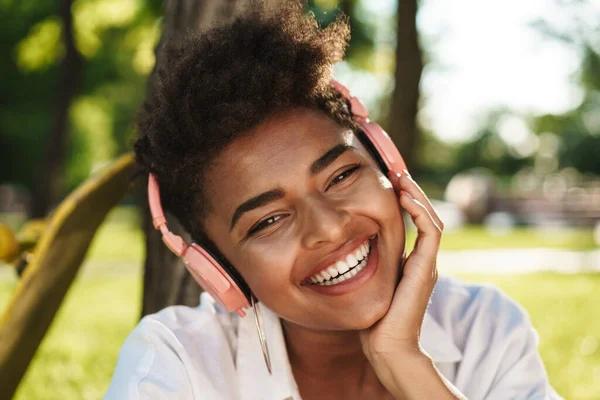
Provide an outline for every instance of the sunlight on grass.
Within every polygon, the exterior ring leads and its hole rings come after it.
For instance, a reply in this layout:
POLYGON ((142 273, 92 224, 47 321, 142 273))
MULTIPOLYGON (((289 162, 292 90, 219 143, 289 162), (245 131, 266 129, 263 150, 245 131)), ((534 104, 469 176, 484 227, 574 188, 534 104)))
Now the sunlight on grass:
MULTIPOLYGON (((446 230, 442 237, 441 250, 464 250, 499 249, 552 248, 580 251, 599 248, 595 241, 592 229, 578 228, 546 229, 526 227, 519 227, 505 233, 494 233, 487 230, 483 227, 475 226, 468 226, 455 230, 446 230)), ((413 243, 417 233, 410 229, 408 236, 408 242, 413 243)))
POLYGON ((105 223, 101 225, 88 252, 88 259, 96 261, 132 261, 139 262, 143 260, 145 247, 144 242, 144 237, 140 227, 139 216, 136 209, 132 207, 119 207, 110 212, 105 223))
MULTIPOLYGON (((119 349, 126 337, 136 324, 141 306, 141 280, 134 276, 133 275, 87 279, 82 279, 74 284, 60 310, 49 332, 37 353, 19 389, 15 398, 23 400, 42 399, 97 399, 103 396, 111 377, 116 361, 119 349)), ((0 287, 0 305, 4 307, 8 299, 7 293, 12 292, 14 284, 2 283, 0 287)))

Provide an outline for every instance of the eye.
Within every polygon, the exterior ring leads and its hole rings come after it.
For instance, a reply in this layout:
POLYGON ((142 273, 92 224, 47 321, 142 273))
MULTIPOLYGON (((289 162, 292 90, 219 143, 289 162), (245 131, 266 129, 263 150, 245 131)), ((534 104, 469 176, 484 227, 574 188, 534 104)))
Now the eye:
POLYGON ((263 220, 254 225, 248 232, 248 236, 250 236, 274 224, 282 218, 283 218, 283 215, 274 215, 263 220))
POLYGON ((327 187, 327 189, 344 181, 354 174, 356 172, 363 166, 359 164, 352 167, 346 170, 334 178, 327 187))

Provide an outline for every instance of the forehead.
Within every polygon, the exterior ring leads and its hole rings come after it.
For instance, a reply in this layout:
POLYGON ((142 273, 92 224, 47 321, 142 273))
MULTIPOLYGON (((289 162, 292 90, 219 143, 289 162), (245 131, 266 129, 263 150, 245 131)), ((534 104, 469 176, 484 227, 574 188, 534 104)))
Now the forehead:
POLYGON ((246 134, 235 140, 216 156, 205 176, 207 193, 207 197, 212 204, 211 210, 224 216, 230 215, 239 204, 248 198, 279 186, 283 187, 293 185, 295 179, 306 179, 311 163, 332 147, 343 142, 351 144, 355 137, 349 129, 340 125, 320 111, 308 109, 296 109, 278 115, 262 123, 246 134))

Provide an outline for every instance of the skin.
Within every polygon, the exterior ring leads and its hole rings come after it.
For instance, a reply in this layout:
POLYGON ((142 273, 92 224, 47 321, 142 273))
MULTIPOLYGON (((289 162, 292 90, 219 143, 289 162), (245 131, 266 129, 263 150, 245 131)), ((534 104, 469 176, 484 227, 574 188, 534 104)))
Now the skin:
POLYGON ((441 234, 441 222, 422 191, 407 175, 386 177, 350 130, 341 126, 319 111, 301 108, 275 115, 232 143, 217 156, 205 176, 211 207, 203 224, 207 234, 223 254, 238 270, 258 299, 281 317, 292 370, 303 398, 353 399, 376 398, 457 398, 449 384, 441 378, 430 359, 419 349, 418 340, 420 327, 437 275, 435 260, 441 234), (316 266, 353 241, 360 241, 377 234, 378 264, 373 276, 350 292, 335 296, 314 291, 306 282, 316 266), (232 228, 232 217, 237 207, 248 199, 274 189, 283 190, 284 196, 242 214, 232 228), (420 230, 416 249, 403 265, 405 234, 401 208, 406 210, 420 230), (352 146, 321 171, 311 174, 311 164, 329 150, 339 144, 352 146), (248 235, 259 223, 264 229, 248 235), (397 284, 402 267, 403 279, 397 284))

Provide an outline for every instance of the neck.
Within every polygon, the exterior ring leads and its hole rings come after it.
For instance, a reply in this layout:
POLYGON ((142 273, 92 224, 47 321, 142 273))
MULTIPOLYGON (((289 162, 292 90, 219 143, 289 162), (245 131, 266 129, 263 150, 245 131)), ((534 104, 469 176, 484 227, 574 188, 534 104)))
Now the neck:
POLYGON ((381 385, 375 373, 363 352, 359 336, 357 331, 318 331, 305 328, 282 320, 282 324, 290 363, 298 384, 307 383, 314 385, 325 385, 330 388, 342 385, 344 390, 356 392, 359 388, 372 387, 381 385))

